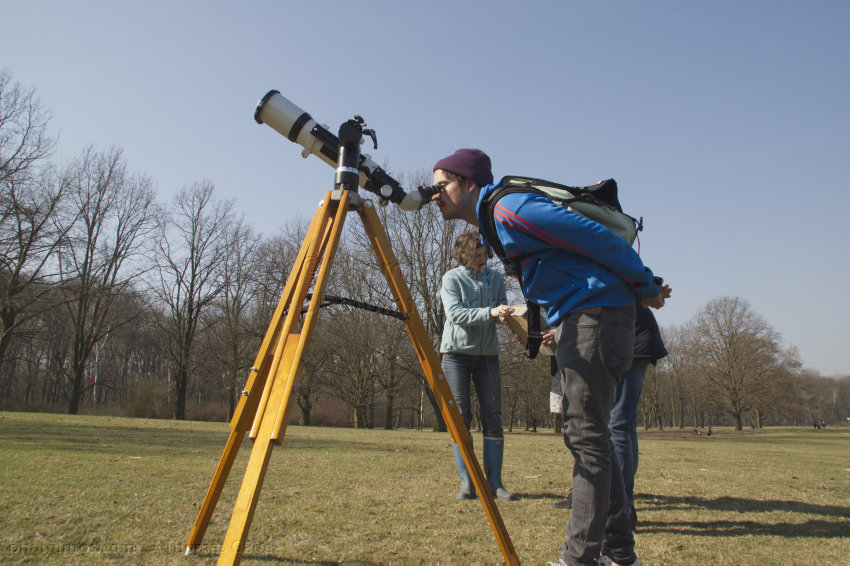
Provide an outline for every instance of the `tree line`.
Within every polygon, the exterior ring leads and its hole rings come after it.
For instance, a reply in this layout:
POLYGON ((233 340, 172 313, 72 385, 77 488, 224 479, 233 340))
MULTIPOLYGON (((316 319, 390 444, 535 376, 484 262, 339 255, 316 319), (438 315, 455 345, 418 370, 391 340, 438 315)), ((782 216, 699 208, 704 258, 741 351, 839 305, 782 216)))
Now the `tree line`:
MULTIPOLYGON (((52 160, 58 141, 49 135, 51 113, 35 93, 0 70, 0 393, 3 409, 84 412, 158 418, 226 420, 233 413, 291 267, 306 234, 307 221, 294 217, 272 236, 257 233, 229 200, 218 199, 213 182, 203 179, 181 189, 170 202, 160 203, 153 179, 130 170, 121 148, 87 148, 66 164, 52 160)), ((670 355, 649 369, 640 408, 644 426, 694 428, 731 423, 737 428, 770 424, 846 423, 850 401, 850 377, 832 380, 803 369, 798 354, 740 297, 712 298, 691 323, 662 329, 670 355)), ((349 220, 334 262, 327 294, 344 299, 323 306, 295 396, 298 423, 364 427, 444 427, 402 322, 395 318, 351 303, 394 309, 394 302, 358 222, 349 220)), ((467 225, 442 220, 435 206, 408 214, 391 205, 378 211, 434 346, 438 349, 444 318, 439 299, 440 276, 451 267, 452 241, 467 225)), ((503 412, 506 426, 534 430, 556 424, 548 409, 550 359, 526 360, 517 339, 506 330, 502 334, 503 412)), ((428 181, 426 172, 400 179, 411 187, 428 181)), ((513 302, 522 302, 514 283, 507 282, 513 302)))

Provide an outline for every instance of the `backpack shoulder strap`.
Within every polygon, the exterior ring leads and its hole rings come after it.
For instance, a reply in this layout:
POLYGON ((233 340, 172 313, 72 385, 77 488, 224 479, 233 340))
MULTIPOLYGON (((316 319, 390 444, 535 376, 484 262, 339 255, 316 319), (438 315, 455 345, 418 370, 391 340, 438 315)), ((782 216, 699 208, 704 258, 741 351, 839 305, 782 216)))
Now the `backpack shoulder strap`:
POLYGON ((521 254, 512 258, 508 257, 498 237, 495 226, 495 209, 499 200, 507 194, 520 193, 533 193, 550 198, 547 193, 539 189, 532 184, 536 179, 509 176, 503 178, 500 182, 483 201, 485 213, 481 223, 480 229, 495 253, 505 265, 510 274, 518 275, 521 273, 520 266, 521 261, 526 258, 528 254, 521 254))
POLYGON ((541 307, 535 303, 527 300, 527 307, 526 312, 528 331, 526 343, 525 354, 529 359, 534 359, 538 354, 542 341, 542 324, 540 314, 541 307))
MULTIPOLYGON (((506 275, 514 275, 521 281, 521 263, 529 254, 522 254, 509 258, 506 253, 496 233, 494 216, 496 204, 505 195, 515 193, 535 193, 550 198, 547 193, 531 185, 530 181, 538 181, 533 179, 512 177, 504 177, 499 184, 484 200, 484 205, 486 213, 481 221, 480 229, 496 254, 505 265, 506 275)), ((525 315, 527 319, 527 334, 525 354, 529 359, 533 359, 537 356, 542 340, 542 325, 540 315, 540 306, 528 300, 525 315)))

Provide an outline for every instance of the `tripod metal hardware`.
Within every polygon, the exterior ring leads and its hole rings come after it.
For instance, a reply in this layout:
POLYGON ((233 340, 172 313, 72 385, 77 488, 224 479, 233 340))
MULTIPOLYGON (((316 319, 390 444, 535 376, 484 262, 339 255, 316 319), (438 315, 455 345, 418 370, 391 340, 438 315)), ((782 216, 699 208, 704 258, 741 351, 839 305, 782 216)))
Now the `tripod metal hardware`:
MULTIPOLYGON (((357 163, 359 156, 359 137, 341 130, 340 166, 337 171, 336 191, 329 191, 317 209, 293 266, 230 423, 231 432, 187 542, 186 555, 191 553, 200 546, 245 434, 254 442, 218 561, 219 565, 238 564, 242 556, 274 444, 282 443, 289 417, 293 389, 297 386, 302 370, 301 362, 307 351, 316 323, 318 311, 324 300, 327 283, 347 213, 352 207, 359 213, 368 239, 392 293, 428 382, 453 442, 458 445, 463 458, 506 563, 512 565, 520 563, 488 484, 472 448, 472 440, 441 369, 439 361, 376 211, 369 200, 359 204, 356 175, 347 170, 347 163, 357 163), (297 321, 314 277, 312 296, 298 330, 297 321)), ((348 121, 343 127, 362 127, 362 122, 348 121)))

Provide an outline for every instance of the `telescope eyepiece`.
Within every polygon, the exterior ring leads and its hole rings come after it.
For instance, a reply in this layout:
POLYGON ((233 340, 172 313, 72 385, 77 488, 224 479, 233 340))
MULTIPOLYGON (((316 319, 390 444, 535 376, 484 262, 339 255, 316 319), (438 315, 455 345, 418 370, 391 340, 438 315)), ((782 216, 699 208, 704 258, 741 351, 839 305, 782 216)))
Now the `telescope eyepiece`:
POLYGON ((425 186, 423 185, 409 192, 399 204, 402 209, 406 211, 415 211, 420 209, 430 202, 434 196, 442 191, 442 187, 438 185, 425 186))
POLYGON ((442 187, 438 185, 431 185, 429 186, 421 186, 416 189, 420 192, 421 198, 424 202, 429 202, 434 196, 442 191, 442 187))

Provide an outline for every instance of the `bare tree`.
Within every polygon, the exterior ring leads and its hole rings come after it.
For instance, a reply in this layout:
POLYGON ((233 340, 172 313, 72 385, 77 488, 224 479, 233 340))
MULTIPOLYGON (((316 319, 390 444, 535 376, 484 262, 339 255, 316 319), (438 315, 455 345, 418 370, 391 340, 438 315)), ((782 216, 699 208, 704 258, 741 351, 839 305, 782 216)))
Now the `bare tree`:
POLYGON ((46 133, 51 113, 41 105, 33 90, 26 91, 17 83, 12 83, 8 72, 0 69, 0 365, 3 361, 15 327, 22 322, 21 315, 37 316, 39 310, 32 307, 43 304, 40 298, 50 287, 41 284, 48 276, 45 267, 62 238, 62 230, 58 228, 57 215, 64 185, 57 179, 47 161, 55 143, 46 133))
POLYGON ((255 314, 256 319, 259 324, 257 328, 259 339, 263 336, 277 306, 280 301, 283 289, 307 232, 308 222, 300 218, 296 218, 284 225, 280 233, 260 243, 256 255, 256 266, 254 272, 255 284, 257 288, 257 310, 255 314))
POLYGON ((143 341, 147 339, 150 332, 150 325, 147 319, 150 312, 150 306, 146 300, 146 296, 134 289, 127 289, 117 295, 111 309, 110 322, 101 340, 94 345, 93 355, 89 356, 87 372, 91 382, 91 399, 94 406, 105 406, 118 404, 125 400, 126 385, 138 371, 135 361, 139 354, 138 350, 143 347, 143 341), (123 321, 133 321, 133 324, 122 324, 123 321))
POLYGON ((765 361, 766 370, 761 375, 759 380, 753 384, 754 394, 750 410, 748 414, 752 428, 762 428, 767 418, 771 416, 776 417, 790 416, 797 407, 796 393, 799 388, 801 367, 801 363, 797 349, 792 346, 783 350, 777 349, 770 359, 765 361))
POLYGON ((48 266, 71 223, 59 222, 63 185, 45 174, 40 180, 19 183, 8 177, 4 182, 4 198, 0 212, 0 361, 3 357, 16 325, 22 321, 21 316, 37 316, 40 306, 46 304, 41 298, 51 287, 42 284, 56 275, 48 266))
POLYGON ((47 133, 47 128, 52 116, 51 112, 43 106, 34 89, 24 89, 18 81, 12 82, 11 74, 6 69, 0 69, 0 182, 4 182, 8 179, 15 179, 20 182, 26 179, 29 174, 35 172, 40 164, 50 155, 56 142, 47 133))
MULTIPOLYGON (((385 337, 382 326, 381 316, 353 306, 335 306, 324 312, 321 332, 325 335, 321 350, 312 345, 308 355, 318 358, 324 362, 321 380, 323 390, 331 396, 347 404, 352 411, 355 428, 371 428, 374 424, 375 395, 378 387, 377 376, 386 370, 387 361, 383 354, 385 337)), ((380 306, 379 286, 376 281, 382 276, 363 260, 361 251, 344 240, 338 248, 331 273, 332 277, 328 285, 328 294, 364 304, 380 306)))
MULTIPOLYGON (((427 205, 417 212, 406 212, 393 205, 382 210, 381 217, 396 256, 433 346, 438 351, 445 317, 439 297, 442 275, 452 267, 451 253, 456 235, 468 228, 457 221, 444 221, 437 206, 427 205)), ((425 391, 436 417, 435 428, 444 432, 445 428, 441 413, 423 372, 418 371, 416 376, 421 388, 425 391)), ((423 172, 410 179, 409 186, 430 184, 430 176, 423 172)), ((384 284, 384 293, 389 293, 384 284)))
POLYGON ((645 428, 647 430, 653 426, 657 426, 660 430, 664 430, 664 422, 666 399, 664 381, 665 372, 650 365, 647 369, 645 378, 639 403, 639 408, 641 412, 645 428))
MULTIPOLYGON (((274 312, 280 301, 284 286, 293 266, 299 250, 306 236, 308 224, 305 220, 296 217, 284 225, 280 233, 272 238, 261 242, 255 254, 253 274, 254 280, 253 284, 256 291, 252 325, 258 345, 267 331, 274 312)), ((296 403, 301 413, 301 424, 308 427, 311 423, 311 413, 318 390, 318 377, 325 359, 308 353, 298 386, 294 392, 296 396, 296 403)), ((315 334, 310 349, 315 350, 315 342, 322 337, 315 334)))
POLYGON ((533 360, 529 360, 524 351, 524 347, 507 327, 502 327, 499 332, 500 342, 500 353, 499 357, 502 386, 502 413, 508 432, 512 432, 515 425, 523 423, 527 429, 532 429, 535 433, 537 427, 548 421, 549 391, 552 379, 550 356, 540 355, 533 360))
MULTIPOLYGON (((692 326, 683 325, 661 328, 664 343, 667 345, 668 355, 661 359, 655 367, 655 381, 652 386, 660 384, 668 385, 670 390, 666 391, 667 402, 670 407, 672 426, 677 426, 681 429, 685 427, 686 416, 690 414, 695 418, 693 425, 697 428, 696 416, 701 406, 700 395, 704 388, 701 382, 701 374, 692 362, 692 326)), ((653 398, 653 402, 664 402, 657 398, 653 398)), ((658 412, 660 408, 656 407, 651 410, 658 412)))
POLYGON ((722 396, 726 410, 733 419, 736 430, 742 430, 744 416, 756 406, 758 397, 769 389, 772 376, 782 370, 784 360, 780 337, 766 321, 751 309, 747 301, 738 297, 721 297, 710 301, 696 317, 694 331, 696 360, 708 381, 722 396))
POLYGON ((68 402, 65 393, 67 378, 67 370, 72 350, 72 338, 68 331, 71 326, 70 318, 67 309, 61 308, 61 289, 56 288, 45 296, 45 300, 52 304, 55 308, 43 310, 40 315, 29 320, 27 326, 32 326, 32 332, 28 337, 27 343, 32 348, 31 355, 25 359, 31 364, 28 374, 32 377, 32 390, 27 392, 26 404, 33 403, 45 406, 55 406, 62 402, 68 402))
POLYGON ((814 370, 802 370, 800 374, 796 392, 802 403, 802 407, 798 407, 800 413, 806 415, 802 423, 809 425, 818 422, 827 425, 847 426, 850 415, 850 376, 840 377, 824 377, 814 370))
POLYGON ((187 386, 193 366, 193 348, 197 335, 205 329, 202 316, 213 301, 226 287, 224 265, 232 249, 233 222, 232 203, 213 200, 214 187, 210 181, 203 181, 180 191, 174 201, 175 210, 167 221, 163 223, 161 236, 158 243, 158 278, 151 288, 167 311, 162 330, 167 338, 169 354, 174 365, 174 419, 185 420, 187 386))
MULTIPOLYGON (((71 323, 71 353, 69 373, 68 414, 77 414, 83 392, 86 363, 94 347, 109 330, 111 308, 117 299, 148 266, 134 261, 146 248, 149 240, 145 237, 155 228, 156 216, 155 193, 150 179, 145 176, 128 174, 121 150, 116 148, 102 154, 89 147, 72 166, 69 181, 69 200, 74 219, 59 253, 59 269, 65 301, 71 323)), ((114 325, 128 321, 114 321, 114 325)))
POLYGON ((245 379, 260 344, 257 338, 257 325, 253 318, 256 308, 258 288, 254 272, 257 268, 257 254, 260 238, 243 222, 232 222, 225 239, 232 243, 231 252, 227 254, 222 265, 223 288, 215 303, 215 320, 208 337, 208 357, 223 373, 223 383, 228 399, 228 417, 233 414, 245 379))
POLYGON ((384 398, 384 428, 388 430, 393 428, 394 418, 397 409, 396 402, 401 395, 402 389, 412 375, 407 369, 407 361, 411 357, 404 354, 412 351, 412 347, 402 322, 391 317, 383 317, 375 320, 376 324, 380 329, 383 338, 377 345, 380 358, 384 369, 376 374, 376 383, 380 388, 384 398))

